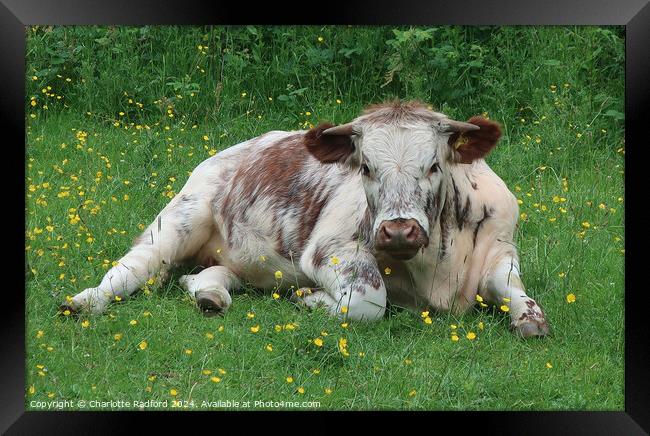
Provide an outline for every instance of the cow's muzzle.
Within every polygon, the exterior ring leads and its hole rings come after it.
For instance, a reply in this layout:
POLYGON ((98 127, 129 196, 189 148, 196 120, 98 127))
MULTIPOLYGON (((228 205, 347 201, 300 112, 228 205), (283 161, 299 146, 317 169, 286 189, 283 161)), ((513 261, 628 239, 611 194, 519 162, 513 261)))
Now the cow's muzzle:
POLYGON ((412 259, 420 248, 428 245, 428 238, 426 233, 415 219, 401 219, 383 221, 380 225, 375 238, 375 248, 383 252, 396 259, 404 260, 412 259))

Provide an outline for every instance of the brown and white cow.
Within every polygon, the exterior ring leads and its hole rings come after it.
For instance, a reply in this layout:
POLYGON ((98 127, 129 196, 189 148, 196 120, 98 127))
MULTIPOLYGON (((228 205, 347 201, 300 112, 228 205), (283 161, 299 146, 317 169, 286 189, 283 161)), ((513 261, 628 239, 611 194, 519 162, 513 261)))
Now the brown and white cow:
POLYGON ((302 288, 291 297, 310 307, 323 306, 332 314, 358 320, 374 320, 383 317, 387 302, 417 310, 430 308, 461 313, 474 305, 478 299, 499 306, 508 305, 512 328, 522 336, 544 336, 549 330, 543 311, 525 292, 513 237, 518 218, 518 205, 514 196, 483 159, 496 144, 501 134, 499 124, 477 116, 466 122, 454 121, 418 102, 394 102, 373 106, 348 124, 335 127, 326 123, 308 131, 274 131, 236 145, 202 162, 193 172, 183 188, 161 212, 114 268, 108 271, 99 285, 73 296, 68 308, 102 313, 115 296, 129 296, 162 269, 188 260, 206 268, 197 274, 182 276, 180 282, 206 314, 225 312, 232 303, 230 292, 245 281, 257 288, 272 289, 278 284, 274 272, 282 271, 284 281, 302 288))

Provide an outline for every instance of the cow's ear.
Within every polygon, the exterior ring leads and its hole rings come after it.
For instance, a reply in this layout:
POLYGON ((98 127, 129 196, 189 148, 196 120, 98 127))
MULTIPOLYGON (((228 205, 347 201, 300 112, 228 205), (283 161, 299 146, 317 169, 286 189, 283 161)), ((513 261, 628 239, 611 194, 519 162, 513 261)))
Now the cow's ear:
POLYGON ((468 164, 477 159, 484 158, 496 145, 501 135, 501 129, 498 123, 479 116, 475 116, 468 120, 468 123, 479 127, 479 129, 453 133, 449 138, 448 143, 452 149, 453 160, 457 163, 461 163, 468 164))
POLYGON ((324 163, 347 162, 355 153, 356 147, 351 137, 355 134, 352 124, 346 124, 339 126, 335 126, 330 123, 322 123, 307 132, 305 136, 305 144, 307 149, 315 158, 324 163))

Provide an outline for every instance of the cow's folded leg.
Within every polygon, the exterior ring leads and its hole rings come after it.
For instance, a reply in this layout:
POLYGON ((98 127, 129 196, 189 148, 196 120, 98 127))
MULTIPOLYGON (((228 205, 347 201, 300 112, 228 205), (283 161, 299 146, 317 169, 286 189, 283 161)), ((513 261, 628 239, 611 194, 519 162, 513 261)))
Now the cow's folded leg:
POLYGON ((305 304, 314 306, 324 305, 332 314, 336 314, 346 319, 371 321, 381 319, 385 313, 386 305, 386 289, 375 260, 369 253, 357 250, 356 246, 351 250, 339 250, 340 256, 335 264, 327 258, 313 258, 313 254, 305 256, 301 260, 301 265, 303 269, 314 282, 318 283, 323 290, 315 292, 310 296, 308 294, 305 304), (326 295, 320 294, 325 291, 326 295))
POLYGON ((178 280, 182 287, 189 292, 190 296, 195 300, 199 309, 207 316, 213 316, 225 313, 230 306, 232 301, 229 290, 238 285, 239 281, 237 277, 227 268, 223 266, 213 266, 203 270, 197 274, 183 276, 178 280))
POLYGON ((548 335, 550 330, 543 311, 537 303, 525 293, 525 288, 520 277, 519 266, 517 259, 513 257, 507 257, 500 260, 492 267, 482 282, 479 291, 486 303, 493 304, 499 307, 506 306, 511 319, 510 327, 515 333, 525 337, 536 337, 548 335))

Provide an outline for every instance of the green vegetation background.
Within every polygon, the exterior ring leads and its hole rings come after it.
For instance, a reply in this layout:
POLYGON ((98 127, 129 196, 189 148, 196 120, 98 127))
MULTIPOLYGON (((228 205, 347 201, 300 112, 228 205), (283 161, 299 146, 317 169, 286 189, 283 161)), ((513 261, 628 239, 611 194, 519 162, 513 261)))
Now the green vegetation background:
POLYGON ((27 221, 26 236, 27 362, 26 401, 133 399, 193 400, 198 408, 203 400, 249 400, 319 401, 322 408, 531 409, 623 409, 623 281, 624 29, 617 27, 203 27, 33 27, 27 27, 27 221), (61 316, 56 309, 66 296, 97 284, 110 264, 125 253, 132 241, 179 189, 197 163, 225 148, 270 130, 302 129, 324 120, 348 122, 366 105, 394 97, 421 99, 458 120, 482 113, 502 123, 505 136, 487 161, 520 199, 521 219, 517 237, 527 291, 545 310, 553 331, 551 338, 524 342, 507 332, 508 318, 496 310, 476 310, 459 318, 436 313, 430 326, 417 314, 396 310, 382 322, 370 325, 353 323, 345 328, 321 312, 299 312, 288 302, 247 288, 236 294, 230 312, 223 318, 203 319, 174 280, 163 286, 152 284, 129 300, 112 305, 107 315, 74 319, 61 316), (350 357, 343 356, 337 344, 347 338, 350 357), (457 331, 460 341, 451 341, 451 331, 457 331), (323 338, 322 348, 312 341, 323 338))

